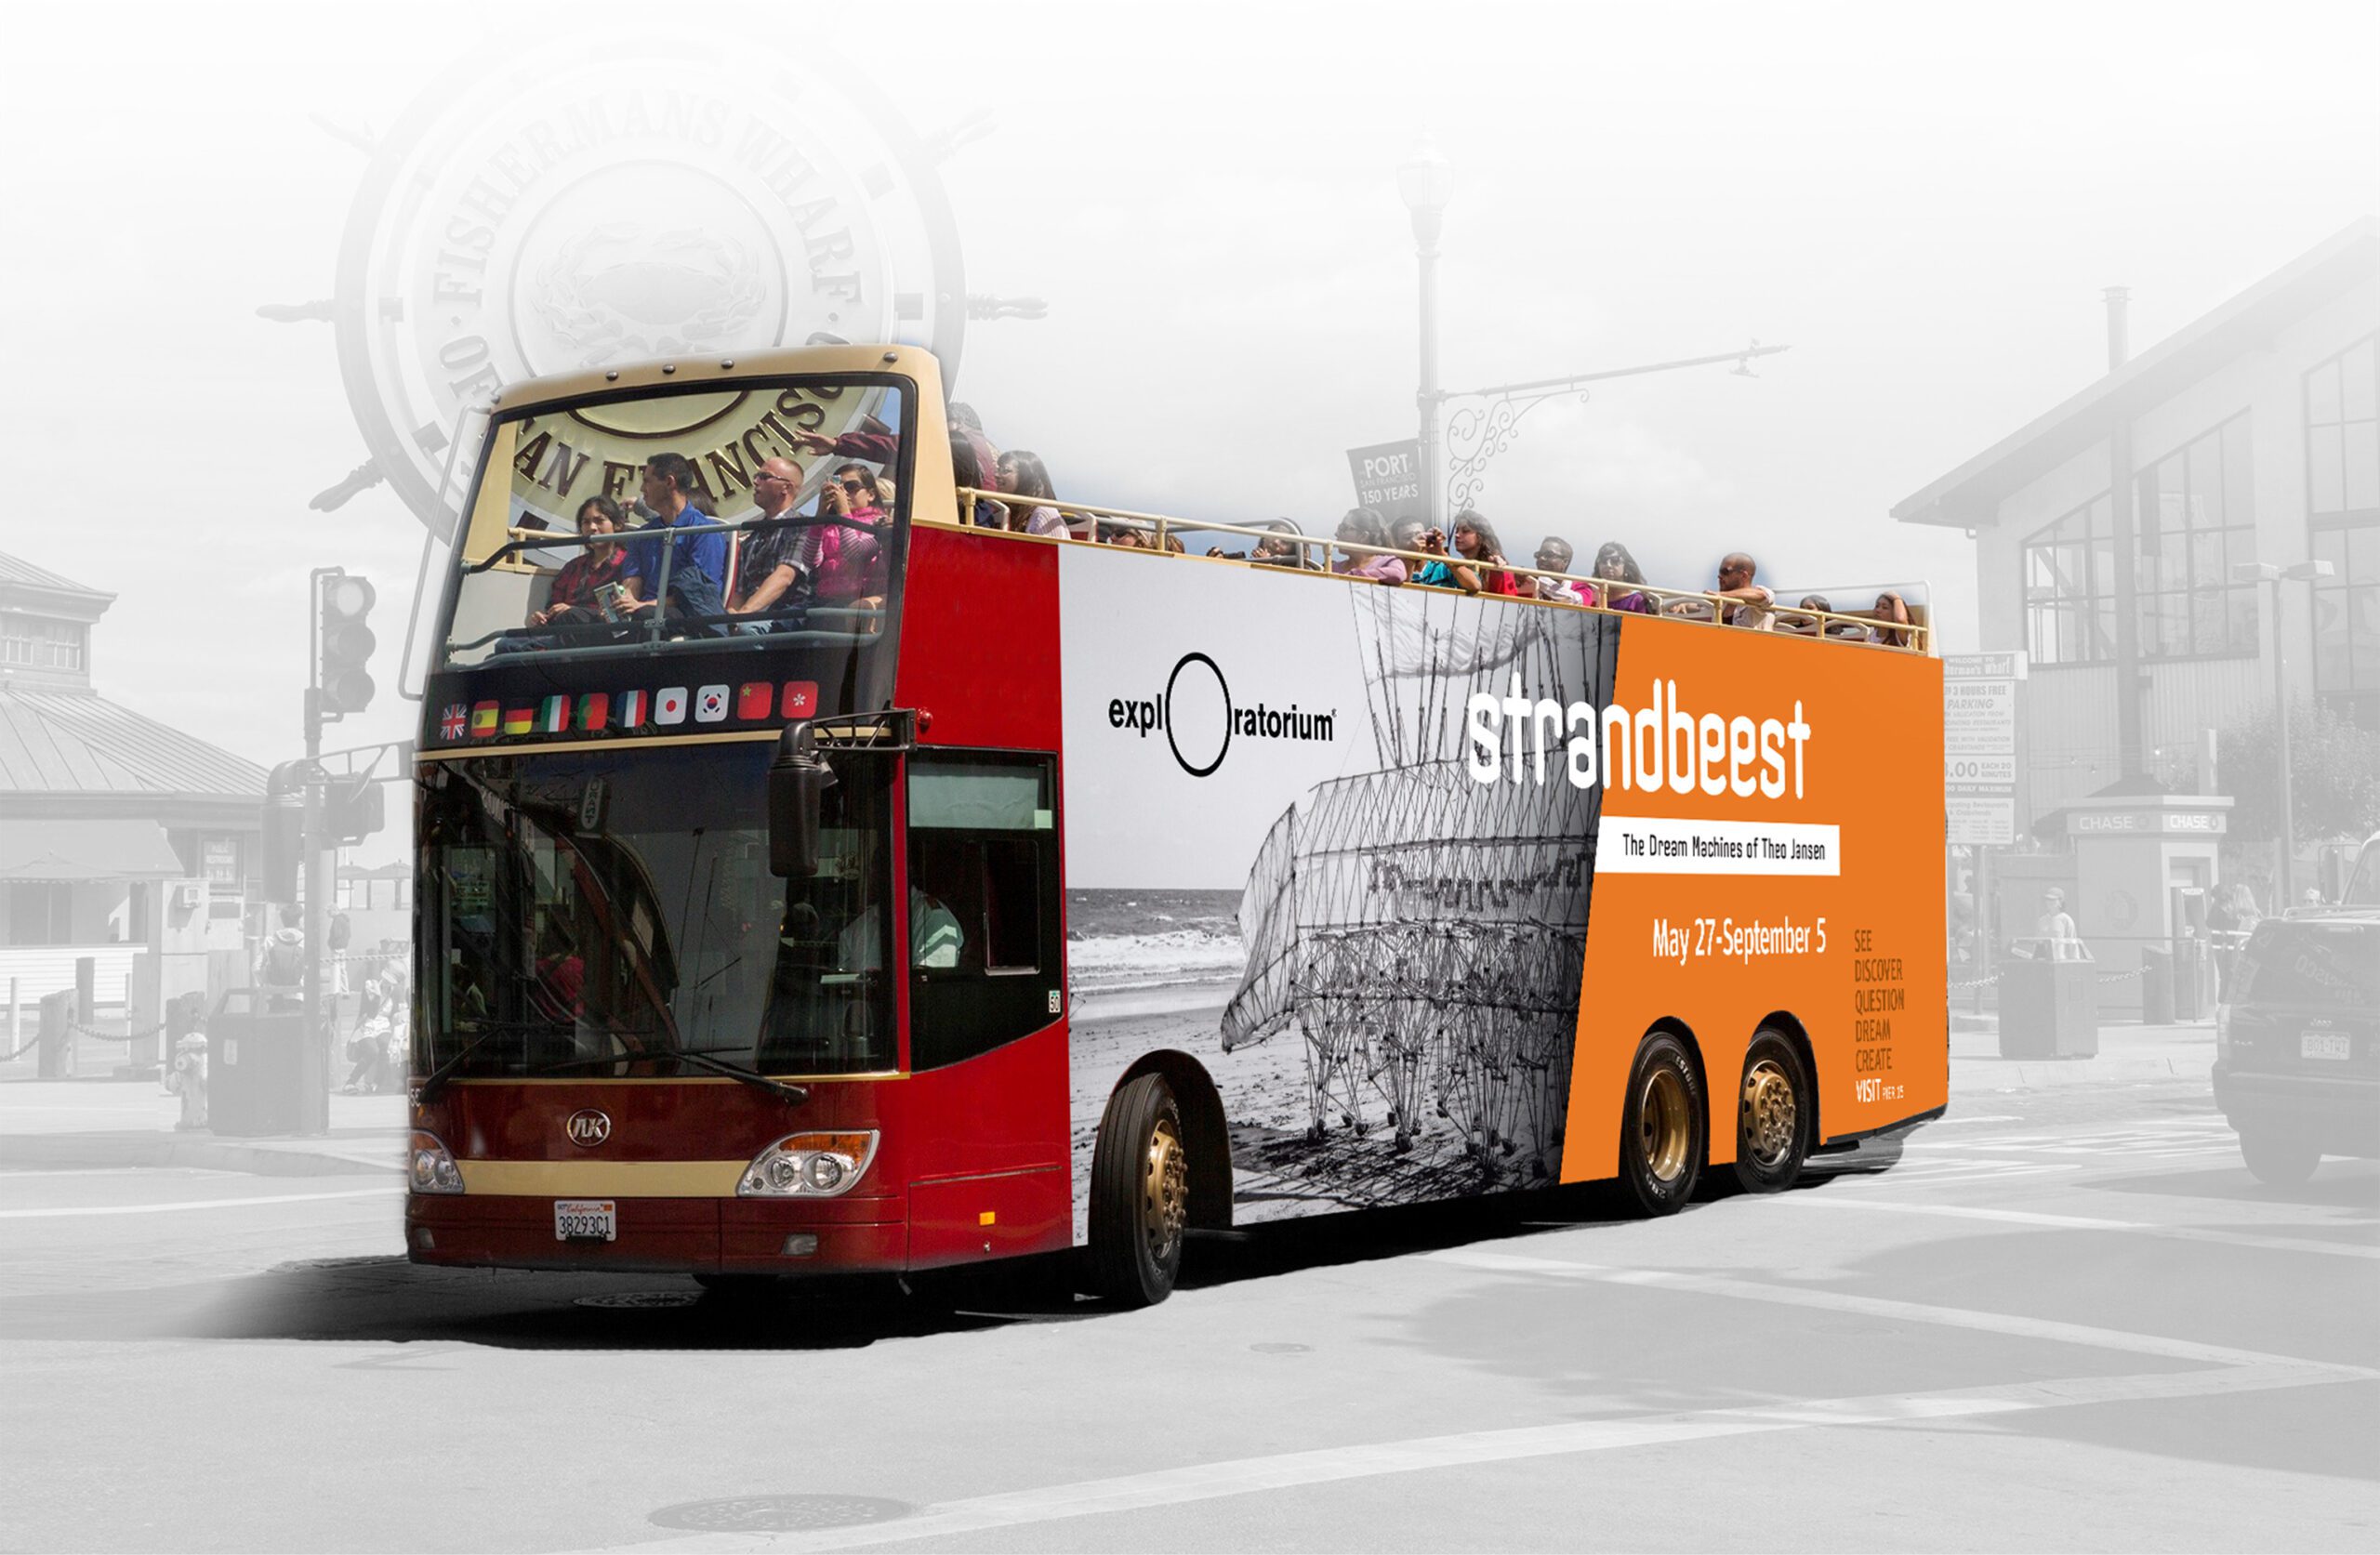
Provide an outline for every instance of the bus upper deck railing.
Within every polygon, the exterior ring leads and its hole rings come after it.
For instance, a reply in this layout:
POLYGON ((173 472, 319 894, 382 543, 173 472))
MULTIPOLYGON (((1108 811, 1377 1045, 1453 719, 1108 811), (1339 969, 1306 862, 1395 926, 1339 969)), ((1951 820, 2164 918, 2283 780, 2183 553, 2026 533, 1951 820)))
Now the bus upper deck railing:
MULTIPOLYGON (((1092 544, 1067 534, 1036 535, 971 521, 980 502, 1051 509, 1147 536, 1154 544, 1135 547, 1153 557, 1253 566, 1375 586, 1374 582, 1330 570, 1330 555, 1396 558, 1411 566, 1435 562, 1571 584, 1594 603, 1543 599, 1534 594, 1483 596, 1554 608, 1614 614, 1657 614, 1665 618, 1715 626, 1737 601, 1706 591, 1675 589, 1514 564, 1474 561, 1456 553, 1426 553, 1213 521, 1197 521, 1048 497, 1028 498, 973 488, 958 488, 959 518, 914 517, 914 521, 975 534, 1040 543, 1092 544), (1298 559, 1296 566, 1170 550, 1167 542, 1182 534, 1233 536, 1287 545, 1298 559), (1621 592, 1641 598, 1650 609, 1626 610, 1604 601, 1621 592)), ((633 530, 595 537, 549 530, 508 529, 506 545, 464 568, 468 573, 521 564, 521 554, 534 549, 577 549, 600 543, 657 543, 717 532, 737 536, 793 522, 866 527, 863 521, 833 517, 774 520, 759 517, 670 527, 667 534, 633 530)), ((1868 614, 1772 603, 1763 608, 1788 635, 1932 654, 1934 637, 1931 622, 1888 623, 1868 614)), ((665 595, 676 547, 662 543, 656 592, 665 595)), ((733 617, 671 618, 674 627, 733 624, 733 617)), ((657 610, 652 621, 634 624, 657 643, 664 627, 657 610)), ((469 642, 448 644, 449 653, 485 647, 501 632, 469 642)), ((629 654, 648 646, 630 643, 595 651, 629 654)), ((880 617, 880 611, 853 611, 850 614, 880 617)), ((842 639, 843 633, 820 633, 821 639, 842 639)), ((779 632, 775 645, 786 645, 789 638, 779 632)))
MULTIPOLYGON (((1709 625, 1719 624, 1725 610, 1742 603, 1705 591, 1674 589, 1518 565, 1471 560, 1453 551, 1433 554, 1250 526, 1099 507, 1051 497, 1032 497, 959 487, 958 520, 919 517, 914 521, 944 528, 1045 543, 1092 544, 1068 534, 1034 535, 973 522, 977 503, 998 503, 1009 507, 1048 507, 1150 537, 1153 546, 1133 547, 1153 556, 1270 568, 1374 586, 1376 582, 1331 570, 1330 554, 1396 558, 1408 565, 1435 563, 1570 584, 1594 604, 1544 599, 1530 592, 1515 596, 1482 595, 1548 607, 1617 614, 1643 613, 1709 625), (1224 534, 1291 547, 1299 563, 1292 568, 1237 557, 1197 556, 1167 547, 1177 534, 1224 534), (1625 610, 1601 601, 1614 595, 1642 597, 1650 610, 1625 610)), ((1787 634, 1932 654, 1933 633, 1930 622, 1889 623, 1870 614, 1805 608, 1774 601, 1763 608, 1787 634), (1880 634, 1900 634, 1897 643, 1880 634)))

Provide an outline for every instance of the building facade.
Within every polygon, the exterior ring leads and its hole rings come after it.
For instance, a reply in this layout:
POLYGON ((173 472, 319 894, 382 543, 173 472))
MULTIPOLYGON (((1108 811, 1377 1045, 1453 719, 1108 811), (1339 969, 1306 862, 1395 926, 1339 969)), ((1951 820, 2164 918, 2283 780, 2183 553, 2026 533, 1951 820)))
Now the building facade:
POLYGON ((2021 690, 2016 816, 2019 833, 2049 834, 2075 802, 2143 779, 2180 792, 2198 787, 2209 732, 2274 702, 2278 650, 2292 700, 2315 695, 2369 729, 2380 726, 2380 229, 2366 217, 2137 357, 2124 350, 2122 290, 2110 291, 2110 369, 2105 377, 1893 507, 1899 521, 1963 528, 1976 540, 1982 649, 2028 651, 2031 676, 2021 690), (2237 576, 2241 562, 2293 564, 2328 560, 2332 576, 2274 587, 2237 576))
POLYGON ((138 956, 150 955, 150 1002, 154 1003, 163 958, 238 953, 245 902, 253 892, 266 773, 254 763, 102 697, 94 686, 92 638, 113 598, 13 556, 0 554, 0 986, 13 980, 26 1000, 73 985, 75 960, 95 960, 99 1003, 124 1003, 138 956))

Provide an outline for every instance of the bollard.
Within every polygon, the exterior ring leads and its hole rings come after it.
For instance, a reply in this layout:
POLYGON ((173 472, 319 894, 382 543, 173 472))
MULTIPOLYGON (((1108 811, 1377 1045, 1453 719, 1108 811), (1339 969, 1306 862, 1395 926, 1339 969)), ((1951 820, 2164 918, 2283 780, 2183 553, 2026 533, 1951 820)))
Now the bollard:
POLYGON ((73 1077, 75 1050, 73 1025, 75 1020, 74 993, 69 989, 45 995, 40 1001, 37 1032, 39 1049, 37 1077, 45 1079, 65 1079, 73 1077))

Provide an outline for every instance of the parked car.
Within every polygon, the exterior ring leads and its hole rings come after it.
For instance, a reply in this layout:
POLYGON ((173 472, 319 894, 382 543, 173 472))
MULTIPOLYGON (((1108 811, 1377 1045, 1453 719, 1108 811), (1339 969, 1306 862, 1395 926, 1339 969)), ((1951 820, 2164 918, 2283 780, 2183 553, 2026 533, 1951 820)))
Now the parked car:
POLYGON ((2325 1154, 2380 1158, 2380 904, 2347 906, 2262 920, 2240 952, 2226 1002, 2216 1010, 2216 1059, 2212 1075, 2216 1101, 2236 1131, 2247 1167, 2260 1180, 2280 1186, 2304 1182, 2325 1154))

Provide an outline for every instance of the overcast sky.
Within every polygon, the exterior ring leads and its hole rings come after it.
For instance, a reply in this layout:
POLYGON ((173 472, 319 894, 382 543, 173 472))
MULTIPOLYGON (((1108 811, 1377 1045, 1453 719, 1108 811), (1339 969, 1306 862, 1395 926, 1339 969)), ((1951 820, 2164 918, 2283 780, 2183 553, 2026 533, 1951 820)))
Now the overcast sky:
MULTIPOLYGON (((1688 585, 1740 547, 1783 588, 1927 579, 1954 649, 1974 645, 1972 547, 1957 534, 1893 525, 1888 507, 2096 376, 2104 368, 2103 285, 2132 286, 2134 349, 2144 349, 2375 207, 2377 8, 2370 5, 1398 7, 975 4, 667 8, 675 37, 717 40, 722 96, 760 91, 741 40, 835 27, 814 67, 893 103, 921 133, 988 108, 995 127, 942 165, 972 291, 1046 297, 1048 319, 972 325, 959 383, 1002 444, 1039 451, 1064 495, 1221 519, 1299 518, 1326 528, 1352 498, 1343 450, 1413 431, 1415 259, 1394 170, 1427 132, 1456 169, 1444 242, 1444 383, 1454 389, 1771 343, 1792 346, 1749 380, 1714 368, 1616 384, 1535 410, 1478 499, 1515 551, 1545 534, 1628 541, 1655 580, 1688 585)), ((267 764, 298 749, 308 569, 340 563, 382 584, 383 697, 356 737, 406 733, 414 709, 389 692, 422 531, 384 486, 324 517, 305 504, 364 458, 326 325, 263 323, 257 306, 324 297, 365 156, 336 134, 383 132, 440 72, 478 49, 533 50, 556 28, 650 27, 649 7, 211 7, 15 9, 9 48, 20 66, 0 105, 0 186, 12 236, 0 254, 0 433, 17 478, 0 547, 119 595, 95 642, 102 692, 267 764)))

